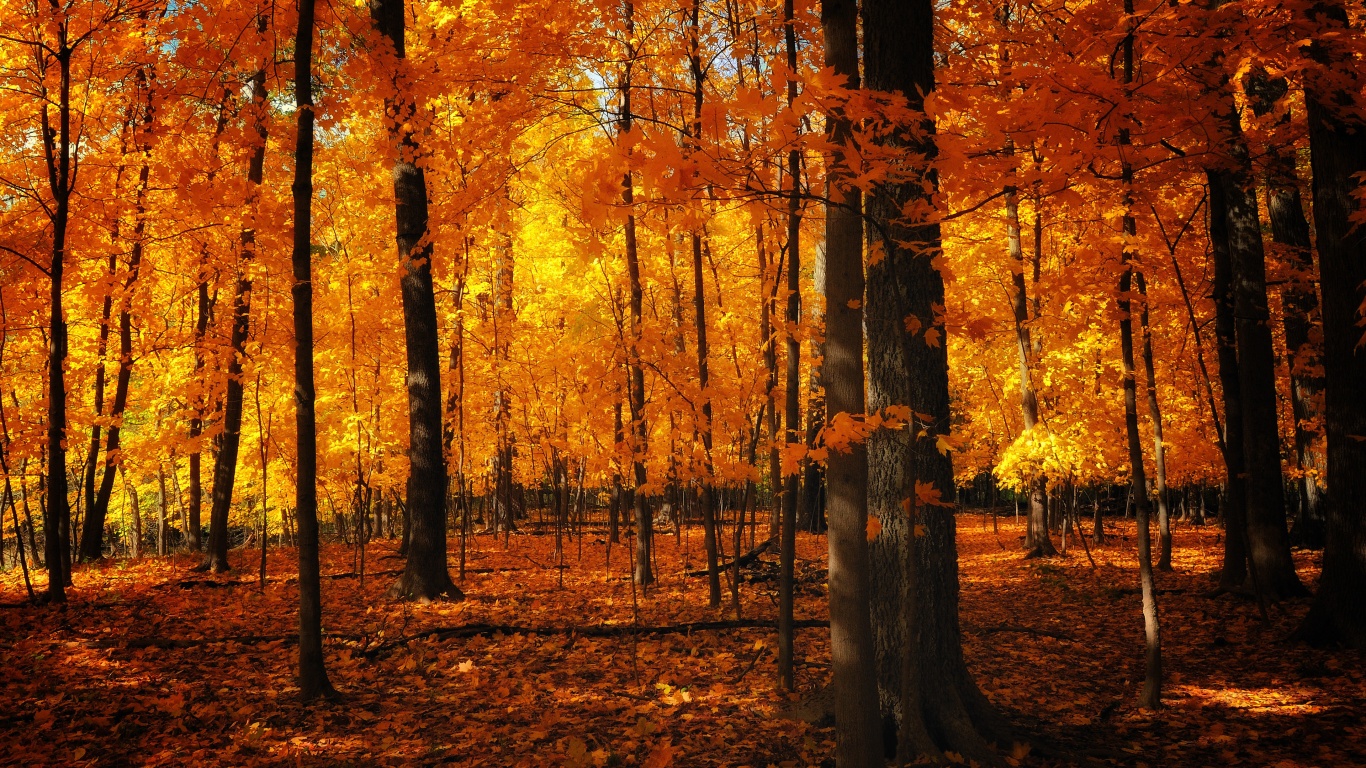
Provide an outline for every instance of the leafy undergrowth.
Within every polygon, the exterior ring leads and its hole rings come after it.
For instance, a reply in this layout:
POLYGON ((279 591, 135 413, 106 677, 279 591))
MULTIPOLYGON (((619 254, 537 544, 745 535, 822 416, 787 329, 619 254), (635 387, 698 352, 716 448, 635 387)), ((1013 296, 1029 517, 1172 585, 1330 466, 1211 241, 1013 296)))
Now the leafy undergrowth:
MULTIPOLYGON (((370 546, 364 587, 355 574, 355 550, 340 545, 323 548, 324 608, 328 670, 342 698, 304 709, 293 680, 296 587, 292 550, 271 551, 265 590, 255 580, 258 552, 233 551, 234 572, 213 578, 191 573, 194 557, 114 561, 78 569, 68 607, 9 607, 0 611, 3 652, 0 762, 43 764, 364 765, 372 764, 733 766, 816 765, 831 759, 833 732, 777 716, 791 703, 774 692, 776 638, 765 628, 710 629, 668 634, 617 633, 605 628, 734 619, 728 589, 721 614, 706 607, 706 579, 682 575, 699 564, 700 530, 687 541, 661 536, 656 556, 660 585, 632 596, 627 548, 613 546, 610 573, 602 535, 567 543, 564 569, 556 569, 552 536, 472 537, 465 602, 419 605, 393 602, 384 596, 401 564, 386 540, 370 546), (541 634, 491 632, 463 637, 437 631, 476 624, 582 630, 541 634)), ((1307 608, 1303 601, 1274 607, 1265 626, 1254 602, 1231 596, 1208 598, 1220 553, 1217 528, 1177 530, 1176 573, 1159 574, 1168 680, 1165 711, 1149 714, 1133 707, 1141 677, 1141 635, 1131 525, 1088 560, 1074 539, 1067 557, 1025 562, 1018 553, 1020 527, 1003 517, 998 534, 978 516, 959 519, 965 652, 984 691, 1012 717, 1033 749, 1021 762, 1028 765, 1114 764, 1327 766, 1366 763, 1362 673, 1349 654, 1316 651, 1283 640, 1307 608)), ((803 536, 799 543, 798 617, 824 619, 823 538, 803 536)), ((799 686, 809 695, 829 677, 826 631, 799 629, 799 686)), ((763 562, 745 571, 741 611, 746 620, 775 615, 774 569, 763 562)), ((24 591, 17 570, 0 575, 4 601, 17 603, 24 591)), ((1317 574, 1315 557, 1296 553, 1306 582, 1317 574)))

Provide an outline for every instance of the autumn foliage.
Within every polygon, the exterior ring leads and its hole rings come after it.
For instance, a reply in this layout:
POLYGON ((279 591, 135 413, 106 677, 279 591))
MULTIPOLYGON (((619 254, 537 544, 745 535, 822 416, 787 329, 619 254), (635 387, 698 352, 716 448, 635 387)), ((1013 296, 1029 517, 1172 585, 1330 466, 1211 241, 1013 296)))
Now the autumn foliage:
POLYGON ((1330 765, 1364 760, 1357 652, 1366 646, 1366 360, 1361 342, 1366 298, 1366 38, 1361 5, 1328 0, 1179 1, 599 0, 583 2, 0 0, 0 584, 3 588, 5 760, 73 764, 418 763, 609 765, 880 765, 878 731, 898 763, 1330 765))

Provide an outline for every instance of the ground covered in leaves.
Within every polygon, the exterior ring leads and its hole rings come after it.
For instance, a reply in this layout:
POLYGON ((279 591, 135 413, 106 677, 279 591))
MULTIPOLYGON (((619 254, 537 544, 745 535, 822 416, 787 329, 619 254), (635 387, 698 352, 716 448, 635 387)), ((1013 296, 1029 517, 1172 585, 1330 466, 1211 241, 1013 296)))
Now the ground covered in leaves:
MULTIPOLYGON (((1 701, 0 763, 86 765, 337 765, 800 766, 828 763, 834 747, 830 729, 781 717, 793 704, 775 691, 775 634, 764 626, 679 625, 735 619, 729 595, 720 614, 707 608, 706 579, 684 574, 699 567, 700 530, 688 537, 660 536, 656 561, 661 583, 647 592, 632 590, 625 547, 608 548, 600 533, 566 542, 563 568, 555 568, 554 536, 472 537, 462 602, 414 606, 384 596, 401 564, 385 540, 369 547, 363 585, 354 548, 324 547, 324 612, 328 669, 341 698, 304 709, 293 681, 296 588, 292 550, 271 551, 265 589, 255 580, 259 552, 233 551, 234 573, 212 577, 192 573, 193 556, 110 562, 78 569, 67 607, 25 606, 19 571, 0 573, 1 701)), ((1366 677, 1354 655, 1312 649, 1286 641, 1308 602, 1272 607, 1265 623, 1255 602, 1234 596, 1210 597, 1221 548, 1218 528, 1177 528, 1176 572, 1160 575, 1167 709, 1153 714, 1134 707, 1141 676, 1141 627, 1132 525, 1087 556, 1074 537, 1066 557, 1024 561, 1016 520, 959 516, 964 639, 967 658, 983 690, 1019 725, 1021 742, 1005 753, 1017 764, 1327 766, 1366 764, 1366 677)), ((825 618, 823 538, 804 536, 799 543, 798 616, 814 624, 825 618)), ((740 616, 756 625, 776 613, 774 553, 745 569, 740 616)), ((826 630, 800 628, 798 679, 806 696, 829 678, 826 630)), ((1303 579, 1317 578, 1317 555, 1297 552, 1303 579)))

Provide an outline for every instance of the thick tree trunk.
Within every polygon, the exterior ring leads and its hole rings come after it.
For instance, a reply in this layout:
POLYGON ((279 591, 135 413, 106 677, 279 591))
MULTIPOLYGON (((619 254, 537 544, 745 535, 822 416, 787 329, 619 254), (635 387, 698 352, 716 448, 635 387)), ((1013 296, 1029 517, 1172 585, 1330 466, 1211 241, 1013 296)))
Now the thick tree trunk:
POLYGON ((1224 194, 1234 301, 1234 314, 1238 354, 1238 374, 1242 409, 1244 458, 1246 463, 1246 515, 1248 554, 1258 590, 1272 600, 1304 593, 1290 554, 1282 478, 1275 384, 1275 361, 1265 283, 1265 259, 1257 207, 1246 168, 1246 148, 1239 139, 1232 142, 1240 170, 1215 172, 1224 194))
POLYGON ((334 694, 324 666, 321 625, 321 601, 317 504, 317 452, 313 355, 313 288, 311 276, 311 254, 312 170, 315 121, 311 88, 314 24, 314 0, 298 0, 299 14, 294 53, 297 126, 294 179, 292 184, 294 224, 292 256, 293 280, 292 294, 295 341, 296 459, 296 515, 298 530, 299 574, 299 684, 304 702, 334 694))
POLYGON ((1246 490, 1241 389, 1238 373, 1238 357, 1226 210, 1224 190, 1213 172, 1209 172, 1209 234, 1213 264, 1213 279, 1212 290, 1216 309, 1215 334, 1224 411, 1223 453, 1226 470, 1225 492, 1220 511, 1225 530, 1223 564, 1220 576, 1220 587, 1225 590, 1240 589, 1247 579, 1246 490))
MULTIPOLYGON (((937 182, 924 159, 935 156, 934 124, 927 116, 891 141, 908 146, 908 163, 868 197, 867 214, 877 226, 870 229, 870 245, 881 249, 883 257, 868 267, 866 310, 869 370, 869 411, 900 405, 919 415, 901 432, 879 430, 870 438, 868 504, 883 526, 870 545, 872 618, 880 706, 886 734, 898 734, 901 756, 951 751, 985 765, 1000 762, 988 743, 1007 736, 999 720, 969 674, 962 653, 958 609, 958 582, 952 465, 948 454, 932 449, 911 451, 923 430, 928 440, 950 433, 947 346, 941 311, 944 300, 944 281, 931 262, 940 249, 939 226, 906 221, 902 212, 913 199, 927 194, 937 182), (902 504, 913 504, 919 531, 913 529, 902 504), (913 334, 906 321, 913 316, 921 326, 913 334)), ((866 86, 907 98, 911 109, 923 110, 925 95, 933 90, 933 7, 930 0, 866 0, 863 6, 866 86)), ((827 307, 832 316, 845 300, 831 295, 827 307)))
MULTIPOLYGON (((827 464, 829 531, 828 573, 832 671, 837 735, 836 762, 844 768, 881 768, 883 748, 879 724, 876 669, 869 605, 870 593, 868 548, 866 539, 868 475, 867 447, 857 440, 847 446, 831 446, 827 464)), ((851 119, 837 112, 828 121, 834 147, 827 175, 831 202, 826 209, 827 272, 826 277, 826 356, 823 370, 826 387, 827 424, 836 416, 860 418, 865 412, 863 361, 863 276, 861 194, 846 184, 850 174, 842 148, 851 141, 851 119)), ((823 0, 821 9, 826 51, 825 63, 852 88, 859 87, 858 10, 855 0, 823 0)))
MULTIPOLYGON (((1366 652, 1366 471, 1366 444, 1359 437, 1366 434, 1366 356, 1360 348, 1363 287, 1366 282, 1366 229, 1361 226, 1360 174, 1366 173, 1366 124, 1354 112, 1361 74, 1353 68, 1353 59, 1327 44, 1320 45, 1316 58, 1337 72, 1314 74, 1306 88, 1313 180, 1313 198, 1323 302, 1325 405, 1329 499, 1323 567, 1318 593, 1299 635, 1317 643, 1340 642, 1366 652)), ((1341 4, 1329 4, 1325 21, 1345 26, 1346 14, 1341 4)))
POLYGON ((448 480, 442 445, 442 414, 439 341, 431 265, 434 249, 428 237, 428 202, 424 171, 418 164, 420 148, 409 123, 416 111, 404 74, 405 40, 405 13, 403 0, 373 0, 372 15, 379 30, 393 46, 391 81, 394 91, 385 98, 386 119, 395 153, 393 172, 397 250, 402 272, 400 282, 404 313, 410 434, 409 445, 410 472, 407 485, 410 528, 404 573, 392 590, 398 596, 426 601, 441 597, 460 599, 464 596, 451 580, 447 566, 446 495, 448 480))
POLYGON ((1295 420, 1295 452, 1300 500, 1291 537, 1296 543, 1315 548, 1323 547, 1325 517, 1323 480, 1325 467, 1320 430, 1316 423, 1322 415, 1324 379, 1321 371, 1322 333, 1310 234, 1296 174, 1294 157, 1288 149, 1281 149, 1271 158, 1272 169, 1268 176, 1267 203, 1268 217, 1274 242, 1280 245, 1291 274, 1281 291, 1292 413, 1295 420))

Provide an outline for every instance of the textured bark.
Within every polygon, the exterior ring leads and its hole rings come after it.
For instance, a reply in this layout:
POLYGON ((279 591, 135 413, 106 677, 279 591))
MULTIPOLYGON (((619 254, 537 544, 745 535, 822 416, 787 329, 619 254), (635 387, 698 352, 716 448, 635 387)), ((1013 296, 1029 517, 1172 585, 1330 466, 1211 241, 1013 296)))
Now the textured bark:
POLYGON ((1290 383, 1290 397, 1295 424, 1295 457, 1300 476, 1297 480, 1300 500, 1291 539, 1300 544, 1317 548, 1323 545, 1325 515, 1323 477, 1326 468, 1320 428, 1315 425, 1322 416, 1324 380, 1322 369, 1322 328, 1315 282, 1316 274, 1312 258, 1310 232, 1296 174, 1294 156, 1287 147, 1274 152, 1267 181, 1267 212, 1274 242, 1281 246, 1283 256, 1291 273, 1282 289, 1283 323, 1290 383))
MULTIPOLYGON (((950 433, 947 349, 943 319, 935 309, 944 303, 944 283, 931 261, 941 248, 939 226, 904 221, 904 205, 937 183, 927 164, 898 168, 900 178, 882 185, 869 196, 870 244, 882 248, 883 258, 868 267, 866 307, 869 411, 900 404, 928 417, 901 431, 879 430, 869 440, 868 510, 882 522, 882 532, 870 543, 871 602, 879 698, 885 734, 899 734, 902 756, 951 751, 984 765, 1001 762, 989 743, 1006 738, 1006 730, 970 676, 962 655, 951 458, 932 448, 933 437, 950 433), (935 498, 913 502, 922 532, 915 536, 902 504, 917 486, 929 485, 935 498), (905 322, 912 315, 920 322, 920 329, 911 334, 905 322)), ((933 7, 930 0, 866 0, 863 6, 866 87, 906 97, 912 109, 923 110, 923 96, 933 90, 933 7)), ((908 146, 911 163, 935 156, 934 124, 926 117, 919 126, 902 126, 913 134, 891 140, 908 146)), ((832 317, 844 301, 832 295, 827 305, 832 317)), ((833 237, 829 270, 833 280, 833 237)))
POLYGON ((1304 593, 1290 554, 1282 478, 1275 384, 1275 361, 1266 291, 1265 258, 1257 206, 1250 184, 1245 146, 1235 139, 1233 152, 1239 170, 1215 172, 1224 195, 1228 236, 1238 360, 1237 368, 1242 408, 1243 440, 1246 477, 1246 522, 1248 553, 1256 590, 1273 600, 1304 593))
POLYGON ((402 272, 400 280, 404 316, 409 416, 409 453, 410 471, 407 483, 409 531, 404 573, 393 589, 394 594, 411 599, 464 598, 451 579, 447 565, 446 495, 448 480, 442 445, 442 411, 439 339, 431 267, 433 249, 428 230, 428 197, 418 141, 409 124, 416 109, 404 78, 405 36, 404 0, 375 0, 370 7, 378 30, 390 42, 395 59, 390 81, 394 90, 385 97, 386 122, 395 155, 393 169, 397 254, 402 272))
MULTIPOLYGON (((1354 95, 1359 92, 1361 76, 1351 57, 1324 43, 1314 53, 1328 71, 1311 78, 1306 91, 1313 177, 1313 199, 1323 301, 1324 361, 1326 376, 1325 406, 1329 499, 1323 567, 1318 593, 1300 635, 1317 643, 1341 642, 1366 652, 1366 471, 1366 443, 1359 438, 1366 433, 1366 358, 1358 344, 1361 337, 1360 316, 1366 272, 1366 229, 1353 219, 1362 214, 1358 175, 1366 171, 1366 125, 1355 113, 1354 95)), ((1346 12, 1340 4, 1327 2, 1323 22, 1345 26, 1346 12)))
MULTIPOLYGON (((829 501, 828 568, 832 671, 836 720, 836 763, 845 768, 870 768, 883 766, 878 710, 874 647, 869 612, 869 564, 866 538, 868 465, 865 445, 855 442, 845 451, 830 451, 827 467, 829 501)), ((827 328, 825 365, 827 423, 837 414, 860 415, 865 412, 864 394, 862 309, 864 286, 860 192, 844 185, 849 173, 841 148, 850 141, 851 121, 837 112, 829 117, 829 129, 834 147, 827 175, 831 202, 826 209, 827 272, 826 279, 827 328)), ((826 51, 825 65, 854 88, 859 86, 857 7, 855 0, 823 0, 821 10, 826 51)))
POLYGON ((1220 588, 1228 590, 1241 588, 1248 576, 1246 538, 1246 482, 1243 446, 1243 428, 1241 390, 1238 374, 1238 362, 1225 198, 1223 189, 1212 172, 1207 174, 1209 185, 1209 233, 1214 274, 1212 288, 1216 310, 1215 335, 1224 410, 1223 454, 1226 470, 1225 490, 1220 509, 1225 529, 1223 565, 1220 576, 1220 588))
POLYGON ((294 52, 297 129, 293 186, 292 300, 295 341, 296 462, 296 516, 298 532, 299 573, 299 684, 304 702, 334 694, 324 666, 321 626, 321 600, 317 506, 317 453, 313 351, 313 288, 311 280, 311 222, 313 187, 312 169, 315 122, 311 87, 314 26, 314 0, 298 0, 299 16, 294 52))

